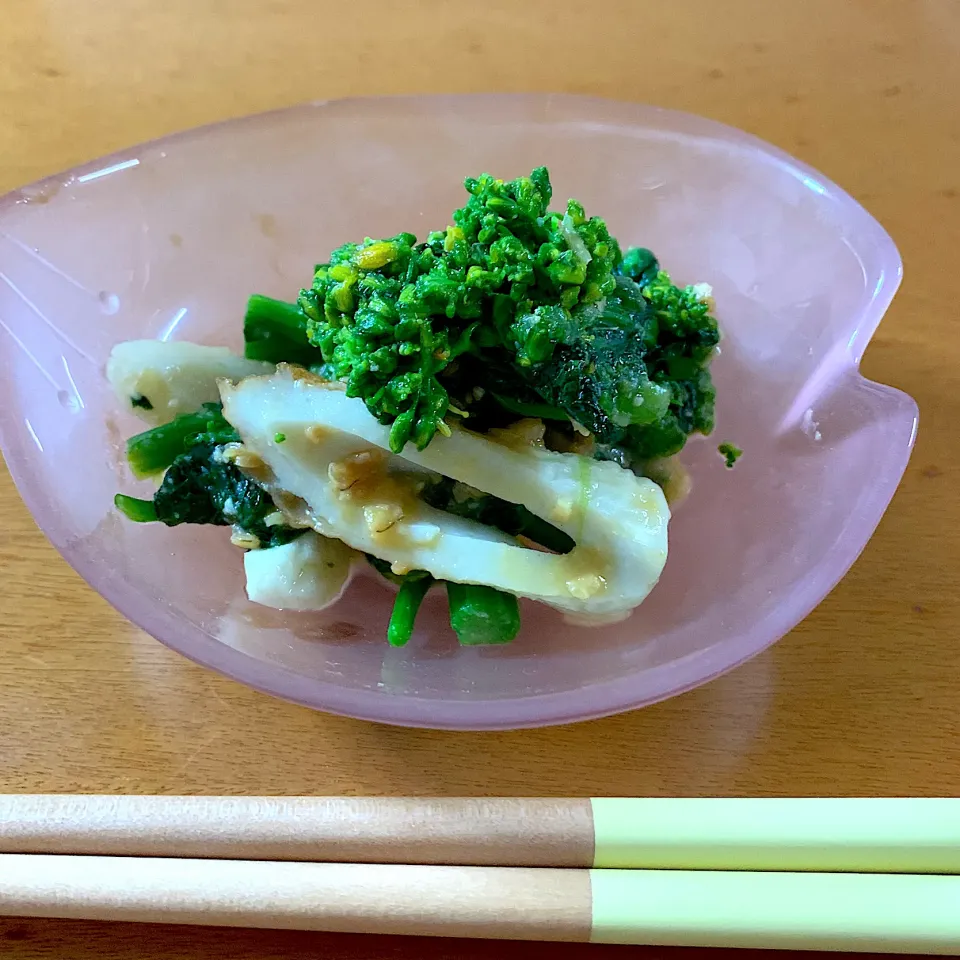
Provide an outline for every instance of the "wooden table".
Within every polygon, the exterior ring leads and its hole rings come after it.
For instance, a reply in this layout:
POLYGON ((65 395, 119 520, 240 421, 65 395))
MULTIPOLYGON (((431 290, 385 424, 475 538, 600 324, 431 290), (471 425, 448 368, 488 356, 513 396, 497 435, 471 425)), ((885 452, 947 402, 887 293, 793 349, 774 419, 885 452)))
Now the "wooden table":
MULTIPOLYGON (((174 129, 311 99, 387 92, 561 90, 640 100, 695 111, 755 132, 824 171, 865 204, 891 232, 903 254, 907 278, 863 363, 867 376, 896 385, 918 398, 923 418, 915 456, 889 512, 855 568, 811 617, 773 649, 725 678, 659 706, 604 721, 541 731, 474 735, 393 729, 322 715, 274 700, 196 667, 133 628, 79 580, 39 534, 5 473, 0 480, 0 570, 0 789, 7 791, 277 794, 951 794, 960 790, 960 561, 957 428, 960 412, 957 282, 960 259, 960 6, 950 0, 809 0, 792 4, 753 0, 688 0, 656 5, 614 0, 596 6, 567 0, 328 3, 299 0, 6 0, 0 35, 0 191, 174 129)), ((381 945, 340 937, 321 947, 314 937, 0 921, 0 952, 12 957, 289 957, 314 949, 329 957, 482 955, 471 948, 381 945)))

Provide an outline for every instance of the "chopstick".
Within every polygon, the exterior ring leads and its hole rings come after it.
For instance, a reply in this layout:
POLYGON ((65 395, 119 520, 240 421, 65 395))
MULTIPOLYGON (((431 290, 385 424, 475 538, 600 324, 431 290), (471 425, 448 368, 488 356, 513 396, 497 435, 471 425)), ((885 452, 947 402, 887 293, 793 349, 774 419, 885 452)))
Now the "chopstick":
POLYGON ((0 915, 245 926, 334 931, 645 944, 960 954, 960 800, 910 799, 851 800, 647 799, 143 797, 24 795, 0 797, 0 915))
POLYGON ((960 799, 661 799, 615 798, 569 799, 214 797, 17 795, 0 797, 0 853, 132 856, 472 866, 908 873, 960 874, 960 799))
POLYGON ((238 926, 368 933, 640 944, 960 954, 960 876, 573 869, 346 864, 0 854, 0 915, 238 926))

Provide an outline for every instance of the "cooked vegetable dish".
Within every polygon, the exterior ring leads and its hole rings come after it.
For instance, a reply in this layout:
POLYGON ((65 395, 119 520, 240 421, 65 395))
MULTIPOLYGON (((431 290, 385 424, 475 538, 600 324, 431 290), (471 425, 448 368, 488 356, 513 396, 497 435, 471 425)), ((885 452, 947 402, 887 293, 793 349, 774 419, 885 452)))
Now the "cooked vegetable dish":
MULTIPOLYGON (((575 200, 552 212, 549 172, 543 167, 509 182, 485 174, 465 181, 467 201, 444 230, 346 243, 333 251, 293 303, 253 294, 244 321, 245 354, 183 342, 131 341, 115 346, 107 375, 126 407, 152 426, 127 442, 132 474, 159 481, 151 500, 117 494, 116 505, 131 521, 225 525, 243 550, 249 599, 281 609, 320 610, 338 599, 354 570, 364 567, 398 588, 387 639, 399 647, 411 638, 419 605, 435 583, 446 588, 452 628, 463 645, 507 643, 520 631, 519 596, 548 604, 581 623, 603 623, 628 616, 656 584, 667 557, 668 502, 683 491, 683 472, 675 460, 690 436, 713 431, 715 392, 709 368, 720 338, 708 285, 677 287, 649 249, 622 250, 605 225, 575 200)), ((720 451, 731 466, 740 451, 724 443, 720 451)))

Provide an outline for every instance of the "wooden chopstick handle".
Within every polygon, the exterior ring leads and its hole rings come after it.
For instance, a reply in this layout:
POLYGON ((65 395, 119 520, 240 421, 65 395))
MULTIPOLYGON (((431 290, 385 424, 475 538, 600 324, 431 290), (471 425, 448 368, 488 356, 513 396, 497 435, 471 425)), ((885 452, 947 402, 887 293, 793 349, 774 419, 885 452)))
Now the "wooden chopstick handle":
POLYGON ((352 864, 25 855, 0 855, 0 915, 256 927, 362 933, 428 935, 460 937, 587 941, 592 923, 589 870, 352 864))
POLYGON ((365 863, 407 863, 464 865, 590 867, 594 860, 594 831, 589 799, 499 799, 357 798, 101 796, 21 795, 0 797, 0 853, 43 853, 365 863))

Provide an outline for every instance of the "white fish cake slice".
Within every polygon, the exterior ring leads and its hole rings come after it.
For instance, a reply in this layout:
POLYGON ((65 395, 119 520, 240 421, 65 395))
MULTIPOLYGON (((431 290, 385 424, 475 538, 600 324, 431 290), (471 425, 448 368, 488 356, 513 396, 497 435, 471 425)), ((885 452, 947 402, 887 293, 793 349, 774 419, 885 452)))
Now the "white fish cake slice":
POLYGON ((523 444, 507 445, 456 427, 449 438, 438 434, 423 452, 408 444, 401 457, 389 453, 389 428, 377 422, 359 399, 348 398, 340 384, 326 383, 301 370, 281 365, 275 374, 219 384, 226 417, 240 433, 246 449, 264 461, 263 477, 283 508, 282 490, 303 502, 306 518, 316 531, 392 563, 395 570, 425 569, 438 579, 485 584, 548 604, 584 619, 610 620, 625 616, 645 599, 659 578, 666 560, 669 509, 659 486, 611 463, 523 444), (447 476, 505 500, 520 504, 570 535, 577 545, 567 556, 526 549, 499 531, 435 510, 418 499, 411 467, 447 476))

